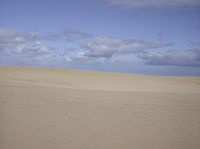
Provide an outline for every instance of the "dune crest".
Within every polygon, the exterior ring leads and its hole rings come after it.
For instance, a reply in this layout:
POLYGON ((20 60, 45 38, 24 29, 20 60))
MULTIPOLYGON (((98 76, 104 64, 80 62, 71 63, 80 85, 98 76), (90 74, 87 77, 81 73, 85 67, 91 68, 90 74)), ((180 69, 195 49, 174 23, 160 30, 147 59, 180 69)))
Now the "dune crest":
POLYGON ((120 73, 97 72, 93 71, 73 70, 61 69, 39 68, 32 68, 24 67, 26 68, 8 67, 4 67, 0 68, 2 80, 1 78, 2 83, 5 82, 12 82, 18 84, 35 85, 49 87, 67 88, 89 90, 115 91, 125 91, 148 92, 177 92, 181 93, 185 92, 190 93, 199 93, 200 77, 172 77, 140 75, 120 73))

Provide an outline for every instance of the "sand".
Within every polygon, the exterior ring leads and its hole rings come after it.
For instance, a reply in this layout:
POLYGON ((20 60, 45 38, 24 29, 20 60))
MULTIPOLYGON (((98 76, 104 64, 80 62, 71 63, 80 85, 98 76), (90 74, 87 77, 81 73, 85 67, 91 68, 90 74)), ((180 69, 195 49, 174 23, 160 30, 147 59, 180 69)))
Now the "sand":
POLYGON ((200 77, 165 77, 115 73, 110 73, 64 69, 12 67, 0 67, 0 149, 200 149, 200 77))

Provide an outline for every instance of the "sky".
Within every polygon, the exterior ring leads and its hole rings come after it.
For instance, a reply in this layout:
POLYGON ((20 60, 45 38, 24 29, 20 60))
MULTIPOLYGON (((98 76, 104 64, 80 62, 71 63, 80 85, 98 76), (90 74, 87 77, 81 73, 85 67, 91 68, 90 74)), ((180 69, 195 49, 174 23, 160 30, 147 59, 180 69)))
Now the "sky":
POLYGON ((72 68, 114 72, 134 73, 156 75, 200 76, 200 0, 0 0, 0 66, 23 66, 46 67, 51 67, 72 68))

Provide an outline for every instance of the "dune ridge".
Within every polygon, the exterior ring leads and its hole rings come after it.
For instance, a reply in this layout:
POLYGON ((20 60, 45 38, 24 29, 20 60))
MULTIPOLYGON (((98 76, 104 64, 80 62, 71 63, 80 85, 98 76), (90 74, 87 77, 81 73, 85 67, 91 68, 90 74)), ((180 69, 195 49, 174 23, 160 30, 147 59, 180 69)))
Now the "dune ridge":
POLYGON ((2 81, 5 82, 10 82, 8 81, 24 84, 36 85, 43 86, 67 88, 82 89, 90 90, 119 91, 124 91, 157 92, 179 92, 198 93, 200 84, 200 77, 182 77, 152 76, 131 74, 115 73, 99 72, 91 71, 59 69, 41 68, 28 68, 2 67, 1 70, 1 77, 6 76, 2 81))

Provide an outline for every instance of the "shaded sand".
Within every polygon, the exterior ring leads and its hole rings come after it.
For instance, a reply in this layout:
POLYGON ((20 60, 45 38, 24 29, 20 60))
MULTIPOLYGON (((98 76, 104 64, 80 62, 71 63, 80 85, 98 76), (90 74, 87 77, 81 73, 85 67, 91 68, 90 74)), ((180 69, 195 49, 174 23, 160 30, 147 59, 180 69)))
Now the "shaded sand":
POLYGON ((115 73, 107 73, 87 71, 69 70, 41 68, 28 68, 0 67, 0 149, 200 149, 200 78, 196 77, 165 77, 136 75, 115 73))

